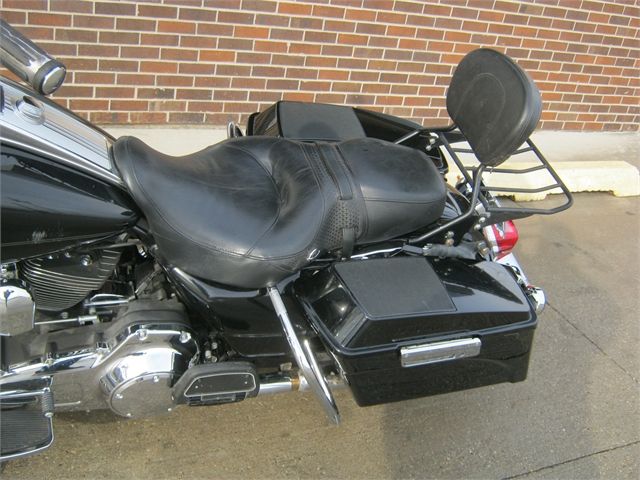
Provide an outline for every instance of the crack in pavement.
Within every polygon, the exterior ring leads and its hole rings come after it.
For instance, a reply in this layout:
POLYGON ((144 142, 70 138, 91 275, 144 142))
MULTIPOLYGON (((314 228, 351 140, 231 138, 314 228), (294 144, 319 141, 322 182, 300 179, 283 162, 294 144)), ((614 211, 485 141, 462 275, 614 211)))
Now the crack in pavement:
POLYGON ((605 351, 593 340, 586 334, 573 322, 569 318, 547 301, 547 306, 556 313, 564 320, 576 330, 595 347, 599 351, 613 363, 636 383, 640 383, 638 379, 630 372, 626 368, 620 364, 612 357, 605 351))
POLYGON ((594 456, 601 454, 606 453, 631 446, 638 444, 640 440, 637 440, 624 445, 621 445, 598 451, 584 455, 570 459, 554 464, 511 476, 502 478, 505 480, 510 480, 523 477, 532 474, 542 471, 555 468, 556 467, 594 456))

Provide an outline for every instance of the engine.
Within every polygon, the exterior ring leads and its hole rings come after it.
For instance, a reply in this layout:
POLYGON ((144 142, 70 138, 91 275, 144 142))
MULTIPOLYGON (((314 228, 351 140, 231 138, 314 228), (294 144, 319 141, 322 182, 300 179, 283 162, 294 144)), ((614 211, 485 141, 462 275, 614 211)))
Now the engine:
POLYGON ((27 282, 30 287, 37 309, 43 311, 62 311, 70 308, 78 304, 93 291, 100 289, 105 282, 113 273, 120 258, 120 251, 104 249, 100 250, 67 252, 22 262, 20 268, 21 277, 27 282))
POLYGON ((16 390, 21 383, 54 377, 51 387, 56 410, 85 410, 109 408, 118 415, 133 418, 170 411, 174 405, 172 388, 177 379, 199 359, 199 347, 182 304, 174 300, 155 301, 151 300, 131 301, 118 315, 114 321, 43 333, 34 331, 18 336, 2 339, 7 353, 3 358, 0 386, 2 390, 16 390))

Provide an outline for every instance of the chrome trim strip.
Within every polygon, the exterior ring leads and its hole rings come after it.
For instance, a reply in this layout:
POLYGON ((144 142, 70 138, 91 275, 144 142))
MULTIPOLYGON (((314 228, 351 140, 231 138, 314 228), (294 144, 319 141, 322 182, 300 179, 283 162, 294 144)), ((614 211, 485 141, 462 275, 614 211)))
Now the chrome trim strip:
POLYGON ((4 94, 4 108, 0 110, 0 126, 2 143, 27 150, 56 160, 66 165, 71 166, 113 184, 121 186, 124 184, 113 164, 110 153, 111 137, 48 100, 1 76, 0 85, 4 94), (39 107, 39 118, 29 120, 20 113, 16 105, 26 98, 39 107))
POLYGON ((480 352, 481 348, 481 340, 476 337, 439 342, 429 343, 411 346, 401 348, 400 354, 401 363, 402 367, 413 367, 477 356, 480 352))

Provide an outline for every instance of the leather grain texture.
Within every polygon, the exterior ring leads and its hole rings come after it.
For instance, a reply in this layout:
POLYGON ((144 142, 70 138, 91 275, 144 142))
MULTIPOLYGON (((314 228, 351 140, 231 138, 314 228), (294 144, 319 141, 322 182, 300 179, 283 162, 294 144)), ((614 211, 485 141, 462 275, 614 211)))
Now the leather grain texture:
POLYGON ((446 101, 448 113, 454 122, 465 136, 479 161, 486 166, 496 166, 503 162, 517 150, 529 137, 534 130, 539 120, 542 106, 540 94, 534 83, 522 69, 508 57, 497 51, 483 48, 473 51, 466 55, 455 70, 447 95, 446 101))
POLYGON ((360 139, 334 144, 325 143, 313 144, 272 137, 245 137, 230 139, 185 157, 172 157, 156 151, 134 137, 121 137, 113 146, 114 159, 131 194, 145 214, 162 260, 195 276, 227 285, 243 288, 259 288, 274 284, 308 264, 313 250, 334 251, 359 244, 390 239, 434 222, 442 214, 445 198, 444 181, 429 158, 421 152, 374 139, 360 139))

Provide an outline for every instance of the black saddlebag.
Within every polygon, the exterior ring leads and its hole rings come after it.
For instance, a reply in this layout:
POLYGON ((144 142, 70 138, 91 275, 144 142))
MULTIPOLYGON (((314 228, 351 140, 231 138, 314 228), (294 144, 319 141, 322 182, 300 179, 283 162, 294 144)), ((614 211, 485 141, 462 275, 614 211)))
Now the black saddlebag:
POLYGON ((361 260, 339 263, 315 275, 300 278, 295 285, 296 293, 312 324, 341 367, 356 400, 360 406, 379 404, 506 382, 517 382, 526 379, 530 351, 537 318, 526 297, 507 268, 492 262, 469 263, 454 259, 431 260, 415 257, 397 257, 382 259, 361 260))

